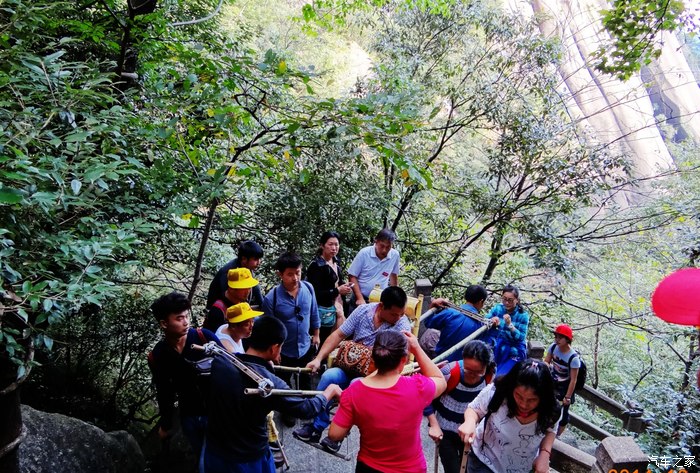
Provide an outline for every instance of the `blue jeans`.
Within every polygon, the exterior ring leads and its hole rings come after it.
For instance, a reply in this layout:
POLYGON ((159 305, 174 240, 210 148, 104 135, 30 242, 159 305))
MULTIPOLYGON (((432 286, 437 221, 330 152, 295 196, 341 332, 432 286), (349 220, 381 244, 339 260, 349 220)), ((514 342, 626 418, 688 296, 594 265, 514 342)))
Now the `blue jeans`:
POLYGON ((207 416, 185 416, 181 418, 181 426, 183 434, 189 442, 196 458, 199 459, 201 453, 207 426, 207 416))
MULTIPOLYGON (((347 388, 353 378, 353 377, 339 368, 333 367, 324 372, 319 382, 317 389, 322 391, 332 384, 337 384, 343 389, 347 388)), ((330 425, 330 415, 327 409, 323 409, 314 419, 313 423, 315 430, 322 431, 330 425)))
POLYGON ((276 470, 274 462, 274 458, 269 448, 267 448, 264 454, 258 459, 246 462, 234 462, 229 459, 224 458, 207 449, 205 444, 202 454, 199 471, 201 473, 275 473, 276 470))

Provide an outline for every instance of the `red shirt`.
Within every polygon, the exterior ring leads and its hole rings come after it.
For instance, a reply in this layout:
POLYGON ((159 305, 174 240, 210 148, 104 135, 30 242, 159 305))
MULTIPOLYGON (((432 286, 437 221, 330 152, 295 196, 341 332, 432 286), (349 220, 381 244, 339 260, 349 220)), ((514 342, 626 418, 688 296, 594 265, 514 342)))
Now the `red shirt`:
POLYGON ((361 380, 353 383, 342 393, 339 408, 333 420, 340 427, 349 428, 356 424, 360 431, 360 448, 358 459, 370 467, 386 473, 425 473, 426 464, 422 449, 420 430, 424 409, 432 400, 435 394, 435 384, 433 380, 420 374, 410 376, 401 376, 395 385, 389 388, 377 388, 366 386, 361 380))

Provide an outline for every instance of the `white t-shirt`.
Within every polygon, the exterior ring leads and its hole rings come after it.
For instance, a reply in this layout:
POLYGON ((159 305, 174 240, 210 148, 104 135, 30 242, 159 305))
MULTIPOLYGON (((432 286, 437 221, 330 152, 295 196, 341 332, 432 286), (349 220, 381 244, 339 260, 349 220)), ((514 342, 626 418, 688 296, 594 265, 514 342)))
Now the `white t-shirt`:
POLYGON ((376 284, 383 290, 389 285, 389 279, 391 274, 399 275, 399 269, 400 255, 398 251, 392 248, 385 259, 381 260, 376 255, 375 245, 371 245, 360 250, 355 257, 348 271, 348 274, 357 277, 362 295, 367 299, 376 284))
POLYGON ((224 324, 217 329, 215 333, 221 342, 225 340, 229 342, 233 347, 233 353, 245 353, 242 342, 237 342, 231 338, 228 334, 224 333, 223 330, 228 327, 228 324, 224 324))
MULTIPOLYGON (((488 405, 495 392, 495 386, 491 384, 485 388, 469 406, 476 411, 482 420, 477 426, 475 440, 472 446, 472 452, 487 466, 497 473, 527 473, 531 471, 533 463, 538 453, 540 444, 545 435, 536 433, 537 419, 523 425, 514 417, 509 419, 507 405, 505 401, 498 410, 490 414, 486 430, 483 420, 488 411, 488 405)), ((556 434, 559 421, 546 431, 556 434)))

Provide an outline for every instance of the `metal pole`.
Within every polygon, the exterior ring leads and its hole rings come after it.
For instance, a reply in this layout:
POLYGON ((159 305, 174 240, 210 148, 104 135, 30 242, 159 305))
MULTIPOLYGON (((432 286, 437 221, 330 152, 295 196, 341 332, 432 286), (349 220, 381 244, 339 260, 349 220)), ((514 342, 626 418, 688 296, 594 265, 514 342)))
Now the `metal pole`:
POLYGON ((296 373, 304 373, 313 371, 309 368, 303 367, 291 367, 280 365, 275 365, 273 366, 275 371, 284 371, 296 373))
POLYGON ((246 365, 233 354, 216 344, 216 342, 209 342, 204 345, 191 344, 191 348, 194 350, 203 351, 206 355, 211 356, 217 354, 225 357, 247 376, 258 384, 259 390, 262 392, 269 392, 274 386, 273 382, 269 379, 264 377, 246 365))
POLYGON ((309 396, 309 397, 318 395, 323 393, 325 391, 304 390, 282 389, 274 389, 266 390, 258 388, 244 388, 244 394, 249 395, 262 395, 267 396, 267 395, 290 396, 299 396, 304 397, 309 396))
POLYGON ((419 323, 423 321, 433 315, 437 312, 437 308, 431 308, 422 315, 419 318, 419 323))

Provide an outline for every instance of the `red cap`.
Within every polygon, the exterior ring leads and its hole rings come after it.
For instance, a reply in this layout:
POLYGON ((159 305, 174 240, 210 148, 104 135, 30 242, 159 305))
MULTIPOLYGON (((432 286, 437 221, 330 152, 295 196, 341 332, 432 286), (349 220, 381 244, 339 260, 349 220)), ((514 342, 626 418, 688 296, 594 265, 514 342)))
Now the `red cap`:
POLYGON ((571 341, 573 340, 573 331, 571 327, 566 324, 562 324, 558 326, 557 326, 555 330, 553 331, 555 334, 559 334, 566 337, 571 341))

